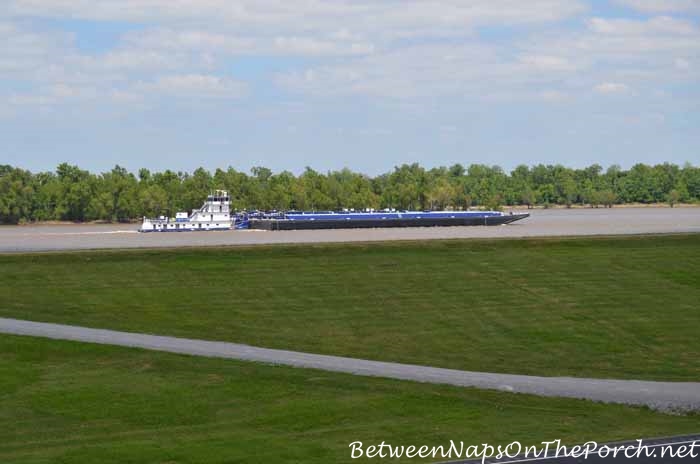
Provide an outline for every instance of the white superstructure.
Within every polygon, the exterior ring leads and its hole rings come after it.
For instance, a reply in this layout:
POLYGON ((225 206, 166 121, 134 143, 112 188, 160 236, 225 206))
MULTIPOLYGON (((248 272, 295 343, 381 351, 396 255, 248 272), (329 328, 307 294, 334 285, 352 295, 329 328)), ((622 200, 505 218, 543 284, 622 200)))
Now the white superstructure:
POLYGON ((175 218, 167 218, 162 216, 156 219, 144 218, 141 226, 139 232, 173 232, 207 230, 228 230, 232 228, 234 220, 230 210, 230 199, 227 191, 222 190, 218 190, 209 195, 201 208, 193 210, 191 214, 184 212, 177 212, 175 218))

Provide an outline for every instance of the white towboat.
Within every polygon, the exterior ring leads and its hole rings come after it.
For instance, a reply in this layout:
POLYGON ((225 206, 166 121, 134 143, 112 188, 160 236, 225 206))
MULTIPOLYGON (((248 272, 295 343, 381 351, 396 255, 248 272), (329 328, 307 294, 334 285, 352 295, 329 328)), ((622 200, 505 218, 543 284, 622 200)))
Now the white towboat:
POLYGON ((154 219, 144 217, 139 232, 171 232, 225 230, 230 230, 234 222, 234 218, 231 214, 230 207, 230 198, 227 191, 222 190, 218 190, 209 195, 201 208, 193 210, 191 214, 184 212, 177 212, 175 218, 167 218, 163 216, 154 219))

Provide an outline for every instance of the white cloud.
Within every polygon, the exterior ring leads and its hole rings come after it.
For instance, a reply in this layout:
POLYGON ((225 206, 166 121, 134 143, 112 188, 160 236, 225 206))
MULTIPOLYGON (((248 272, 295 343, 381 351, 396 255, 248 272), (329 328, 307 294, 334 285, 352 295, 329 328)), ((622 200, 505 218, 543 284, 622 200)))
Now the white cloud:
POLYGON ((687 57, 700 55, 700 30, 694 21, 663 16, 645 19, 625 19, 593 17, 583 21, 580 27, 549 34, 533 35, 521 42, 489 45, 472 37, 460 39, 459 45, 446 41, 427 45, 415 44, 399 47, 390 46, 376 49, 373 55, 349 61, 318 65, 301 71, 292 71, 277 77, 278 82, 288 88, 319 95, 358 95, 385 96, 397 98, 437 95, 519 98, 529 95, 555 101, 561 94, 570 95, 586 91, 602 82, 632 81, 635 85, 643 80, 647 86, 697 78, 687 57))
POLYGON ((546 55, 531 55, 527 54, 519 57, 519 61, 522 63, 544 71, 571 71, 579 68, 565 57, 546 55))
POLYGON ((596 17, 588 20, 588 27, 594 32, 609 35, 631 35, 654 34, 664 34, 673 36, 694 35, 698 33, 698 29, 696 25, 690 21, 678 19, 666 16, 660 16, 644 20, 618 19, 609 19, 596 17))
MULTIPOLYGON (((537 72, 541 71, 564 72, 571 69, 570 63, 560 57, 532 54, 522 56, 518 63, 503 63, 478 45, 462 47, 443 46, 429 47, 402 45, 405 39, 416 40, 475 37, 474 27, 484 25, 504 26, 553 22, 582 13, 587 9, 583 0, 533 0, 525 4, 519 0, 503 0, 497 3, 490 0, 411 0, 378 2, 367 0, 303 0, 5 0, 1 16, 27 24, 36 17, 139 22, 146 27, 125 34, 113 48, 101 53, 86 54, 77 49, 69 34, 59 42, 46 33, 22 37, 19 30, 12 25, 6 34, 17 40, 42 40, 45 44, 40 47, 29 44, 28 49, 43 51, 36 59, 21 63, 35 51, 7 56, 0 47, 0 74, 16 69, 17 78, 36 83, 38 93, 55 84, 77 88, 98 88, 113 101, 139 101, 145 91, 173 97, 189 95, 241 95, 244 91, 244 83, 222 76, 223 63, 236 56, 306 56, 318 58, 323 65, 277 78, 290 87, 310 87, 325 82, 339 85, 326 92, 400 96, 470 92, 479 76, 508 75, 511 71, 537 72), (440 63, 434 68, 432 52, 441 55, 440 63)), ((68 101, 73 97, 68 93, 61 101, 68 101)))
POLYGON ((13 106, 34 107, 46 107, 58 105, 68 101, 77 102, 83 102, 94 101, 101 96, 99 92, 95 87, 69 85, 60 83, 40 87, 34 93, 13 93, 8 96, 6 100, 8 104, 13 106))
POLYGON ((7 104, 15 106, 24 106, 49 105, 55 103, 55 99, 49 96, 43 95, 27 95, 16 94, 10 95, 7 99, 7 104))
POLYGON ((130 49, 126 50, 118 50, 109 52, 92 60, 92 64, 97 67, 109 70, 153 70, 174 69, 183 65, 185 61, 184 57, 173 54, 166 54, 151 50, 141 50, 130 49))
POLYGON ((687 70, 691 68, 691 64, 690 63, 687 59, 682 58, 678 58, 674 60, 674 64, 676 68, 683 70, 687 70))
POLYGON ((413 45, 387 50, 379 50, 375 54, 357 59, 316 66, 300 71, 293 71, 277 76, 277 82, 289 89, 320 95, 369 95, 377 97, 407 98, 425 96, 460 96, 515 99, 531 96, 553 101, 563 96, 584 92, 592 88, 601 93, 629 92, 631 88, 612 84, 630 81, 637 87, 661 85, 676 81, 698 79, 697 71, 686 57, 700 55, 700 31, 692 22, 663 17, 644 20, 626 20, 593 18, 585 22, 581 30, 564 34, 535 36, 516 45, 486 45, 475 40, 464 40, 461 44, 439 43, 428 45, 413 45))
POLYGON ((320 38, 300 36, 245 36, 233 35, 228 32, 213 32, 198 30, 176 30, 158 28, 127 34, 124 39, 124 43, 130 49, 160 51, 168 51, 172 53, 195 53, 239 56, 244 55, 290 55, 313 56, 344 56, 370 54, 374 51, 374 45, 366 41, 349 40, 344 37, 336 37, 320 38))
POLYGON ((374 46, 369 43, 341 43, 330 41, 325 41, 304 37, 276 37, 274 40, 274 52, 286 55, 308 55, 312 56, 316 55, 320 56, 325 55, 360 55, 371 54, 374 50, 374 46))
POLYGON ((690 57, 700 56, 700 29, 690 21, 664 17, 656 17, 642 20, 597 18, 587 19, 582 30, 562 33, 534 35, 519 44, 525 54, 556 55, 576 67, 576 72, 571 72, 568 82, 581 89, 591 88, 602 82, 625 82, 637 88, 648 87, 648 95, 657 87, 683 81, 688 82, 700 78, 696 68, 684 64, 692 64, 690 57))
POLYGON ((593 18, 586 20, 586 28, 581 31, 535 36, 521 44, 524 49, 568 58, 574 60, 578 57, 591 58, 611 57, 647 60, 651 54, 661 53, 666 54, 684 51, 693 54, 700 52, 700 30, 693 22, 665 17, 655 17, 644 20, 593 18))
POLYGON ((61 83, 50 86, 50 95, 58 99, 90 98, 94 98, 97 94, 94 88, 73 86, 61 83))
POLYGON ((255 47, 255 41, 250 38, 245 38, 223 33, 189 29, 183 30, 178 30, 170 28, 152 28, 126 34, 123 39, 124 45, 129 48, 156 50, 168 50, 182 52, 213 52, 233 54, 245 53, 255 47))
MULTIPOLYGON (((281 74, 276 78, 280 84, 289 88, 319 95, 367 95, 399 98, 404 97, 451 94, 464 92, 468 81, 472 80, 471 76, 487 72, 486 63, 492 55, 487 48, 477 46, 423 45, 403 48, 361 58, 356 60, 281 74)), ((491 68, 491 72, 499 71, 491 68)))
POLYGON ((220 98, 238 98, 244 95, 247 89, 245 83, 232 79, 213 75, 191 74, 179 75, 162 76, 151 82, 145 83, 140 83, 136 86, 136 90, 147 95, 150 94, 164 94, 179 97, 220 98))
POLYGON ((287 88, 318 95, 370 95, 374 97, 406 98, 436 96, 465 96, 483 98, 511 97, 523 92, 531 92, 528 87, 543 84, 576 71, 578 67, 565 58, 551 55, 526 54, 510 58, 499 48, 471 42, 459 45, 447 44, 416 45, 379 53, 354 60, 285 73, 277 76, 277 82, 287 88))
POLYGON ((685 12, 700 11, 700 2, 697 0, 616 0, 616 3, 621 5, 630 7, 643 12, 650 13, 675 12, 685 12))
POLYGON ((22 28, 10 22, 0 22, 0 77, 10 78, 19 76, 23 73, 32 72, 38 67, 53 60, 54 56, 59 55, 63 49, 71 43, 71 35, 66 33, 50 32, 37 32, 26 28, 22 28))
POLYGON ((9 21, 0 24, 0 37, 7 45, 0 45, 0 74, 36 84, 37 92, 63 102, 80 99, 66 89, 91 89, 115 102, 139 101, 151 94, 173 98, 195 96, 239 97, 247 92, 245 83, 227 77, 231 59, 242 56, 298 56, 314 58, 306 69, 292 69, 273 76, 276 83, 291 91, 319 95, 360 95, 400 99, 435 96, 561 101, 595 88, 597 92, 615 93, 619 90, 599 86, 623 82, 637 90, 660 83, 697 79, 696 56, 700 56, 700 30, 694 21, 666 16, 639 19, 583 18, 577 27, 533 36, 530 24, 553 23, 586 12, 584 0, 469 0, 392 0, 380 2, 365 0, 235 0, 5 0, 4 16, 26 25, 35 17, 138 21, 144 28, 124 34, 112 48, 104 52, 87 54, 76 48, 71 35, 26 30, 9 21), (476 26, 518 26, 515 41, 508 38, 492 42, 482 38, 476 26), (62 85, 66 93, 59 99, 47 89, 62 85))
POLYGON ((544 100, 550 102, 559 102, 568 101, 571 97, 566 93, 559 90, 546 90, 539 93, 539 97, 544 100))
POLYGON ((602 94, 610 95, 617 94, 627 94, 630 90, 628 86, 622 83, 610 82, 605 82, 595 86, 593 90, 597 93, 602 94))
POLYGON ((518 24, 559 20, 585 11, 585 4, 580 0, 532 0, 528 2, 517 0, 471 0, 467 2, 459 0, 435 0, 431 1, 413 0, 379 2, 367 0, 348 1, 342 0, 311 0, 301 1, 279 0, 17 0, 5 0, 6 15, 64 17, 94 20, 110 20, 188 24, 224 25, 237 30, 249 28, 272 28, 277 31, 303 30, 310 31, 352 29, 373 30, 375 34, 383 30, 401 36, 420 31, 421 35, 428 31, 441 34, 447 29, 461 29, 476 24, 518 24))

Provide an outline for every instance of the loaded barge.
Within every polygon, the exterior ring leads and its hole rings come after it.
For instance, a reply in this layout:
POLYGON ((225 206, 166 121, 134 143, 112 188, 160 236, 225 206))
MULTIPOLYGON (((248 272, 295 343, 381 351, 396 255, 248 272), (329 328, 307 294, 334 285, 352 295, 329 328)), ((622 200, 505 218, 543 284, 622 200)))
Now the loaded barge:
POLYGON ((362 212, 286 213, 278 217, 249 218, 249 228, 267 230, 297 230, 320 229, 373 228, 406 227, 466 226, 488 226, 508 224, 529 216, 529 214, 510 214, 494 211, 391 211, 387 212, 362 212))
POLYGON ((252 212, 232 213, 230 209, 230 198, 227 192, 220 190, 209 196, 201 208, 193 210, 191 214, 184 212, 178 212, 175 218, 162 217, 155 219, 144 218, 139 232, 173 232, 248 229, 267 230, 271 231, 286 230, 409 227, 464 226, 491 226, 508 224, 528 217, 529 213, 509 214, 497 211, 397 211, 393 210, 358 212, 252 212))

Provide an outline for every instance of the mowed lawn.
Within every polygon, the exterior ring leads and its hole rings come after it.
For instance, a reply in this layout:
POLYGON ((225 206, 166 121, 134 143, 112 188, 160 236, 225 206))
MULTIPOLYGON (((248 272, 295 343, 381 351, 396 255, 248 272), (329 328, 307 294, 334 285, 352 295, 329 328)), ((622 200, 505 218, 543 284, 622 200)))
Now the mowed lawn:
POLYGON ((700 373, 700 235, 501 240, 477 240, 162 250, 113 251, 0 256, 0 316, 251 344, 260 346, 471 370, 531 374, 698 381, 700 373))
POLYGON ((465 442, 465 446, 484 443, 505 445, 515 439, 530 444, 561 438, 568 445, 592 439, 600 441, 698 432, 699 416, 670 416, 644 409, 574 400, 541 398, 524 395, 396 381, 216 359, 200 358, 123 348, 4 335, 0 337, 0 463, 96 462, 121 464, 137 462, 190 463, 257 462, 350 462, 349 443, 359 440, 367 444, 390 443, 396 445, 448 445, 450 439, 465 442))

